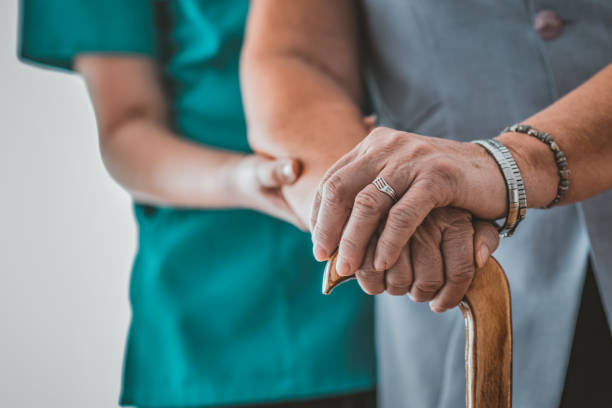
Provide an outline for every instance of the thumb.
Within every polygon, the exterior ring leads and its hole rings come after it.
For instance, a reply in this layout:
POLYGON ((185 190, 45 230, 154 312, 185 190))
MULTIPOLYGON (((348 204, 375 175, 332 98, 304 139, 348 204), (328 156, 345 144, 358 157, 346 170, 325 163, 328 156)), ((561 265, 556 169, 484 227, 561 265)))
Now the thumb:
POLYGON ((255 170, 257 179, 261 186, 267 188, 277 188, 286 185, 291 185, 298 179, 301 169, 298 161, 291 159, 287 159, 269 160, 265 159, 256 164, 255 170))
POLYGON ((490 256, 498 247, 500 239, 498 229, 494 223, 487 221, 474 221, 474 244, 476 265, 480 268, 484 266, 490 256))

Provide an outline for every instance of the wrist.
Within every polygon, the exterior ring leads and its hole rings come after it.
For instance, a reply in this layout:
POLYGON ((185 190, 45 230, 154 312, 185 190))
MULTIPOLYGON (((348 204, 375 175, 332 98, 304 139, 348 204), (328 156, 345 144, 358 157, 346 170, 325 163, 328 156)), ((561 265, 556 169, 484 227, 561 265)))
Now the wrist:
POLYGON ((503 134, 496 138, 506 146, 513 156, 521 172, 523 179, 529 208, 540 208, 545 206, 553 200, 556 195, 559 178, 556 164, 552 155, 546 145, 534 138, 523 134, 509 132, 503 134))
POLYGON ((253 186, 250 189, 246 188, 248 185, 255 182, 254 172, 251 155, 234 154, 228 158, 224 164, 222 173, 222 180, 223 184, 226 188, 227 197, 232 207, 241 208, 248 208, 253 202, 252 192, 253 186))
POLYGON ((507 215, 508 207, 508 199, 506 183, 503 175, 496 161, 485 149, 478 145, 473 143, 465 143, 466 149, 469 149, 468 157, 469 161, 462 166, 464 174, 462 178, 463 182, 459 184, 460 198, 459 202, 456 206, 467 210, 473 213, 476 217, 484 219, 494 220, 502 218, 507 215))
POLYGON ((493 139, 477 140, 473 142, 487 151, 494 159, 500 171, 503 176, 506 187, 507 205, 507 209, 504 223, 499 230, 502 235, 506 237, 512 236, 520 223, 525 218, 527 206, 525 191, 521 174, 517 164, 513 156, 506 146, 497 140, 493 139))

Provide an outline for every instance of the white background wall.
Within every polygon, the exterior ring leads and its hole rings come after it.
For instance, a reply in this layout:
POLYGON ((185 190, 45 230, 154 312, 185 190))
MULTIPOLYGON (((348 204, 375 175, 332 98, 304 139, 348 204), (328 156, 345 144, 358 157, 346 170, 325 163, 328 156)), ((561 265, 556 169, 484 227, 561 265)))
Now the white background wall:
POLYGON ((18 7, 17 0, 0 0, 0 407, 12 408, 27 407, 116 407, 120 386, 123 351, 129 319, 128 290, 129 272, 135 248, 135 229, 128 196, 107 176, 99 155, 93 112, 83 82, 75 75, 44 70, 21 64, 16 57, 18 7))

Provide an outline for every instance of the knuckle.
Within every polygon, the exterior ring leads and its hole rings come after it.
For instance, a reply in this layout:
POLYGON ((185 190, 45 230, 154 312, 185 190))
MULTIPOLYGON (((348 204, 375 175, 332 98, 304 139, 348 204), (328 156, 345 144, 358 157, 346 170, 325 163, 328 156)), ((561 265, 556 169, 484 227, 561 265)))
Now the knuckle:
POLYGON ((375 271, 361 269, 356 272, 355 275, 361 287, 367 294, 371 295, 375 295, 384 292, 384 285, 382 279, 382 274, 378 273, 375 271))
POLYGON ((379 245, 382 250, 383 251, 387 253, 400 253, 403 247, 404 247, 404 243, 396 240, 383 237, 379 239, 379 245))
POLYGON ((382 274, 369 266, 367 267, 362 267, 356 271, 355 276, 362 281, 371 282, 381 281, 382 279, 382 274))
POLYGON ((362 215, 370 216, 379 214, 382 210, 381 207, 382 205, 379 196, 373 192, 368 190, 363 190, 356 196, 354 208, 362 215))
POLYGON ((404 158, 400 157, 392 157, 388 163, 388 167, 393 170, 394 173, 398 180, 403 180, 406 186, 410 185, 414 181, 414 177, 416 176, 412 162, 404 160, 404 158))
POLYGON ((411 142, 411 154, 415 157, 423 157, 428 156, 434 151, 433 146, 429 143, 425 141, 421 138, 413 138, 411 142))
POLYGON ((382 144, 381 141, 383 141, 388 133, 391 129, 383 127, 375 127, 370 133, 366 139, 360 143, 360 148, 362 152, 367 153, 379 150, 382 144))
POLYGON ((454 162, 446 155, 438 154, 429 160, 429 162, 431 165, 432 173, 439 177, 440 179, 445 180, 451 180, 456 173, 456 166, 454 162))
POLYGON ((328 181, 324 184, 323 189, 323 196, 327 204, 328 203, 332 203, 339 202, 342 198, 345 191, 346 190, 344 180, 339 176, 335 175, 330 177, 328 181))
POLYGON ((441 228, 440 227, 436 220, 431 217, 426 217, 422 224, 418 227, 413 236, 414 243, 419 245, 419 246, 427 249, 428 253, 433 254, 427 259, 423 257, 418 257, 421 262, 430 262, 438 259, 432 255, 436 252, 440 252, 440 245, 442 234, 441 228))
POLYGON ((422 169, 420 181, 422 188, 422 194, 429 194, 429 199, 433 200, 440 207, 445 206, 451 203, 456 191, 456 178, 459 173, 453 164, 448 158, 437 157, 426 160, 426 167, 422 169))
POLYGON ((474 233, 474 226, 472 223, 472 217, 470 213, 463 210, 452 208, 443 208, 441 209, 436 209, 435 218, 439 227, 444 231, 444 236, 445 240, 471 240, 474 233))
POLYGON ((422 301, 430 300, 440 288, 442 285, 442 281, 435 279, 433 280, 417 280, 413 285, 413 290, 415 298, 420 299, 424 299, 422 301))
POLYGON ((439 180, 434 174, 429 173, 421 175, 415 188, 418 186, 420 195, 422 201, 432 203, 436 207, 444 207, 450 203, 450 195, 444 183, 439 180))
POLYGON ((470 261, 469 263, 464 261, 465 265, 454 268, 448 273, 447 278, 449 282, 456 284, 465 284, 471 282, 473 278, 474 274, 474 266, 470 261))
POLYGON ((390 285, 387 285, 386 292, 391 295, 394 296, 400 296, 404 295, 409 292, 409 287, 398 287, 390 285))
POLYGON ((433 256, 432 252, 426 251, 431 256, 424 256, 427 254, 418 255, 413 258, 414 268, 422 273, 426 271, 442 271, 442 260, 437 256, 433 256))
POLYGON ((403 231, 410 227, 418 215, 416 210, 410 206, 406 205, 396 205, 390 210, 389 214, 388 225, 395 230, 403 231))
POLYGON ((391 286, 402 287, 410 286, 412 284, 412 280, 410 274, 406 273, 395 273, 391 274, 387 274, 386 282, 391 286))
POLYGON ((315 239, 319 244, 324 246, 334 240, 334 237, 332 236, 332 232, 325 228, 319 224, 317 224, 314 229, 313 233, 312 233, 315 239))
POLYGON ((453 224, 446 226, 443 232, 444 241, 451 242, 453 246, 459 249, 464 250, 469 250, 472 243, 474 231, 473 231, 471 223, 466 224, 453 224))
POLYGON ((419 181, 419 184, 423 191, 422 193, 428 192, 432 191, 432 195, 436 195, 437 191, 439 188, 439 184, 432 175, 428 174, 426 175, 422 175, 419 181))
POLYGON ((360 248, 356 241, 355 240, 352 236, 344 236, 346 237, 342 237, 340 244, 340 251, 342 252, 343 256, 348 256, 350 257, 354 255, 360 248))
POLYGON ((405 143, 407 139, 407 133, 399 131, 393 131, 388 133, 386 142, 389 147, 396 147, 401 144, 405 143))
POLYGON ((407 293, 412 283, 411 277, 405 274, 387 274, 386 281, 387 289, 390 293, 392 292, 402 292, 402 294, 407 293))
POLYGON ((443 218, 447 220, 451 223, 456 225, 460 225, 472 229, 471 221, 472 217, 471 213, 465 210, 453 207, 446 207, 448 208, 439 209, 439 212, 443 218))
POLYGON ((382 136, 380 135, 386 134, 386 132, 390 129, 383 126, 377 126, 372 130, 370 134, 375 137, 382 136))

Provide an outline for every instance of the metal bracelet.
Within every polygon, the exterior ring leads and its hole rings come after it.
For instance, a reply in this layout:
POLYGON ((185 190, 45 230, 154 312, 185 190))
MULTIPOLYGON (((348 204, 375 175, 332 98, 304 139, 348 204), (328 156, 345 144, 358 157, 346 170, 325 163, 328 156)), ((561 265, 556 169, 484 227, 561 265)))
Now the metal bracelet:
POLYGON ((526 134, 536 138, 547 145, 553 153, 557 167, 559 176, 559 183, 557 189, 557 193, 553 200, 542 208, 548 208, 552 207, 558 203, 569 188, 570 180, 569 181, 570 171, 566 156, 554 140, 551 134, 533 129, 530 125, 524 124, 515 124, 504 129, 501 133, 512 132, 526 134))
POLYGON ((527 206, 526 195, 522 177, 519 169, 510 151, 500 142, 494 139, 480 140, 472 142, 481 146, 494 158, 500 169, 504 178, 507 187, 508 207, 506 218, 504 224, 499 230, 500 234, 505 237, 512 236, 520 222, 525 218, 527 206))

